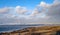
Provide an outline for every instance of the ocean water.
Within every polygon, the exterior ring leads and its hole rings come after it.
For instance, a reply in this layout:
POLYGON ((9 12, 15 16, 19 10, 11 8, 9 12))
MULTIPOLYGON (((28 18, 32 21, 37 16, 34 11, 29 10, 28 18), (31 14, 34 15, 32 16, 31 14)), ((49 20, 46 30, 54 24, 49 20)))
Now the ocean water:
POLYGON ((4 32, 11 31, 22 29, 28 27, 26 26, 15 25, 1 25, 0 28, 0 32, 4 32))

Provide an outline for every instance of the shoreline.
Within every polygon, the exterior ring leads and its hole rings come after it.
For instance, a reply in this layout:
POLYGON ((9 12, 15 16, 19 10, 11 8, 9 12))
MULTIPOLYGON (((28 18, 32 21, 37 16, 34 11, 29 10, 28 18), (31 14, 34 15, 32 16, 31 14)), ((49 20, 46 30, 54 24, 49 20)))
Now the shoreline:
MULTIPOLYGON (((7 33, 16 31, 21 30, 27 29, 30 28, 38 28, 39 27, 39 28, 43 27, 41 28, 46 27, 44 26, 33 26, 35 27, 29 27, 21 29, 19 29, 7 31, 0 32, 1 33, 7 33)), ((55 27, 59 25, 53 25, 55 26, 46 26, 47 27, 55 27)), ((60 27, 60 26, 59 26, 59 27, 60 27)))
MULTIPOLYGON (((29 25, 31 26, 28 25, 24 25, 27 26, 29 27, 27 27, 25 28, 34 27, 39 27, 50 26, 60 26, 60 24, 57 25, 53 24, 55 25, 50 24, 52 25, 45 25, 41 26, 37 25, 39 26, 35 25, 37 26, 33 25, 35 26, 29 25)), ((0 33, 9 32, 20 30, 23 30, 21 29, 15 29, 15 30, 3 31, 0 32, 0 33)), ((24 26, 23 24, 22 26, 24 26)), ((24 27, 23 29, 25 29, 24 27)), ((8 24, 8 26, 9 26, 9 25, 8 24)))

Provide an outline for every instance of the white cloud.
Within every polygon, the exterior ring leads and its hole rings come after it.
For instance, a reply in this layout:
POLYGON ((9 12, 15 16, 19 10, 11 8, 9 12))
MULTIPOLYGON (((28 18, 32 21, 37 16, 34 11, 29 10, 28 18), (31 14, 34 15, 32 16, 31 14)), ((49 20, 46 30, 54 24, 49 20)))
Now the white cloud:
POLYGON ((37 8, 36 6, 31 15, 32 16, 41 15, 45 14, 43 15, 47 15, 44 13, 46 13, 51 4, 50 5, 44 2, 41 2, 38 6, 37 4, 37 8))
POLYGON ((27 11, 26 7, 24 7, 16 6, 16 12, 19 14, 24 14, 26 11, 27 13, 27 11))
POLYGON ((39 6, 43 7, 47 7, 46 8, 50 6, 51 5, 44 2, 41 2, 39 6))
POLYGON ((0 14, 2 13, 13 12, 11 13, 16 12, 18 14, 24 14, 26 11, 27 13, 27 11, 26 7, 17 6, 15 7, 8 7, 0 8, 0 14))
POLYGON ((4 8, 0 8, 0 14, 3 13, 5 13, 9 11, 9 8, 5 7, 4 8))
MULTIPOLYGON (((52 4, 48 4, 44 2, 41 2, 38 6, 37 4, 37 8, 36 6, 35 8, 30 15, 25 15, 24 14, 25 12, 26 14, 27 10, 25 7, 17 6, 14 8, 13 9, 14 13, 15 12, 20 15, 18 15, 14 14, 10 14, 10 13, 6 15, 0 17, 0 24, 4 24, 6 23, 10 24, 8 23, 15 24, 13 23, 17 24, 15 23, 20 24, 25 24, 23 23, 28 24, 57 24, 58 23, 59 25, 60 21, 60 2, 55 0, 52 4), (24 15, 22 15, 19 14, 23 14, 24 15), (6 16, 7 16, 7 17, 6 18, 6 16), (21 16, 22 16, 22 17, 21 18, 21 16), (1 17, 2 17, 2 18, 1 19, 1 17)), ((5 12, 5 8, 4 11, 0 11, 0 12, 4 13, 2 12, 5 12)), ((13 11, 11 9, 10 8, 9 12, 13 11)))

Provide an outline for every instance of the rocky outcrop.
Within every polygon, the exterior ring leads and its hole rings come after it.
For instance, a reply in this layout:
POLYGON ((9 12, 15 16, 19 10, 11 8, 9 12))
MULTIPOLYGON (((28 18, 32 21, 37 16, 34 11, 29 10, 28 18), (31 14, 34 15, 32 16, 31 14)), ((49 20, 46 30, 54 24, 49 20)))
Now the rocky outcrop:
POLYGON ((43 26, 43 27, 29 27, 29 28, 26 28, 21 30, 13 31, 13 32, 5 32, 5 33, 0 33, 0 35, 58 35, 60 33, 60 26, 43 26), (59 32, 58 31, 59 31, 59 32), (58 33, 58 34, 57 33, 58 33))

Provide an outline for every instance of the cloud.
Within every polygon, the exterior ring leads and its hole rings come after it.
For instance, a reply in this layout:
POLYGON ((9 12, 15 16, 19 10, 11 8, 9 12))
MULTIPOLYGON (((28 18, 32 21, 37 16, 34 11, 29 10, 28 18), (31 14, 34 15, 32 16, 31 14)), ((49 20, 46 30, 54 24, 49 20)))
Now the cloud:
POLYGON ((18 24, 60 24, 60 1, 59 0, 55 0, 52 4, 48 4, 44 2, 42 2, 35 7, 35 9, 33 9, 31 14, 29 15, 27 15, 23 14, 29 12, 25 7, 17 6, 9 9, 9 11, 4 9, 4 11, 0 11, 2 13, 4 13, 6 11, 10 12, 8 14, 4 14, 2 17, 0 14, 0 24, 15 24, 13 25, 18 24), (12 14, 11 15, 11 13, 12 13, 12 14), (14 14, 13 15, 13 13, 14 13, 14 14), (21 16, 21 14, 22 14, 22 15, 21 16))
POLYGON ((5 7, 4 8, 0 8, 0 14, 3 13, 7 13, 9 10, 9 8, 5 7))
POLYGON ((51 5, 44 2, 41 2, 39 5, 39 6, 44 7, 46 8, 50 6, 51 5))
POLYGON ((32 22, 32 20, 31 21, 32 23, 39 23, 39 24, 42 23, 43 24, 44 23, 44 24, 47 24, 48 23, 49 24, 50 23, 50 24, 59 24, 60 23, 60 1, 59 0, 55 0, 52 4, 47 4, 47 3, 43 2, 40 3, 33 11, 32 14, 30 15, 35 16, 33 19, 36 22, 32 22), (37 18, 37 19, 35 17, 39 16, 39 18, 37 18), (42 16, 44 16, 44 18, 41 18, 42 16), (43 15, 41 16, 41 15, 43 15), (35 20, 36 19, 36 21, 35 20), (45 16, 44 16, 45 15, 45 16), (48 17, 48 18, 47 17, 48 17), (38 19, 38 20, 37 20, 38 19))
POLYGON ((52 4, 48 4, 44 2, 41 2, 38 6, 37 4, 37 8, 36 6, 31 15, 31 16, 35 16, 39 14, 41 15, 45 14, 48 9, 51 5, 52 4))
POLYGON ((21 23, 20 20, 22 16, 23 18, 24 13, 28 11, 27 10, 25 7, 15 6, 17 7, 8 7, 0 8, 0 25, 10 25, 8 24, 12 25, 11 24, 13 25, 19 23, 20 24, 21 23))
POLYGON ((27 11, 26 7, 17 6, 15 7, 8 7, 0 8, 0 14, 2 13, 13 12, 11 13, 16 12, 18 14, 24 14, 26 11, 27 13, 27 11))
MULTIPOLYGON (((59 0, 55 0, 52 4, 47 4, 48 3, 42 2, 39 5, 36 6, 31 15, 35 16, 42 13, 45 13, 48 12, 47 14, 51 14, 52 15, 52 13, 57 13, 57 14, 60 12, 58 10, 60 9, 60 1, 59 0), (58 11, 58 12, 57 11, 58 11)), ((55 15, 56 15, 56 14, 55 15)))
POLYGON ((56 1, 50 6, 48 12, 49 10, 48 15, 54 16, 55 14, 55 16, 60 15, 60 2, 58 1, 59 2, 56 1))
POLYGON ((24 7, 16 6, 16 12, 19 14, 24 14, 26 11, 27 13, 27 11, 26 7, 24 7))

